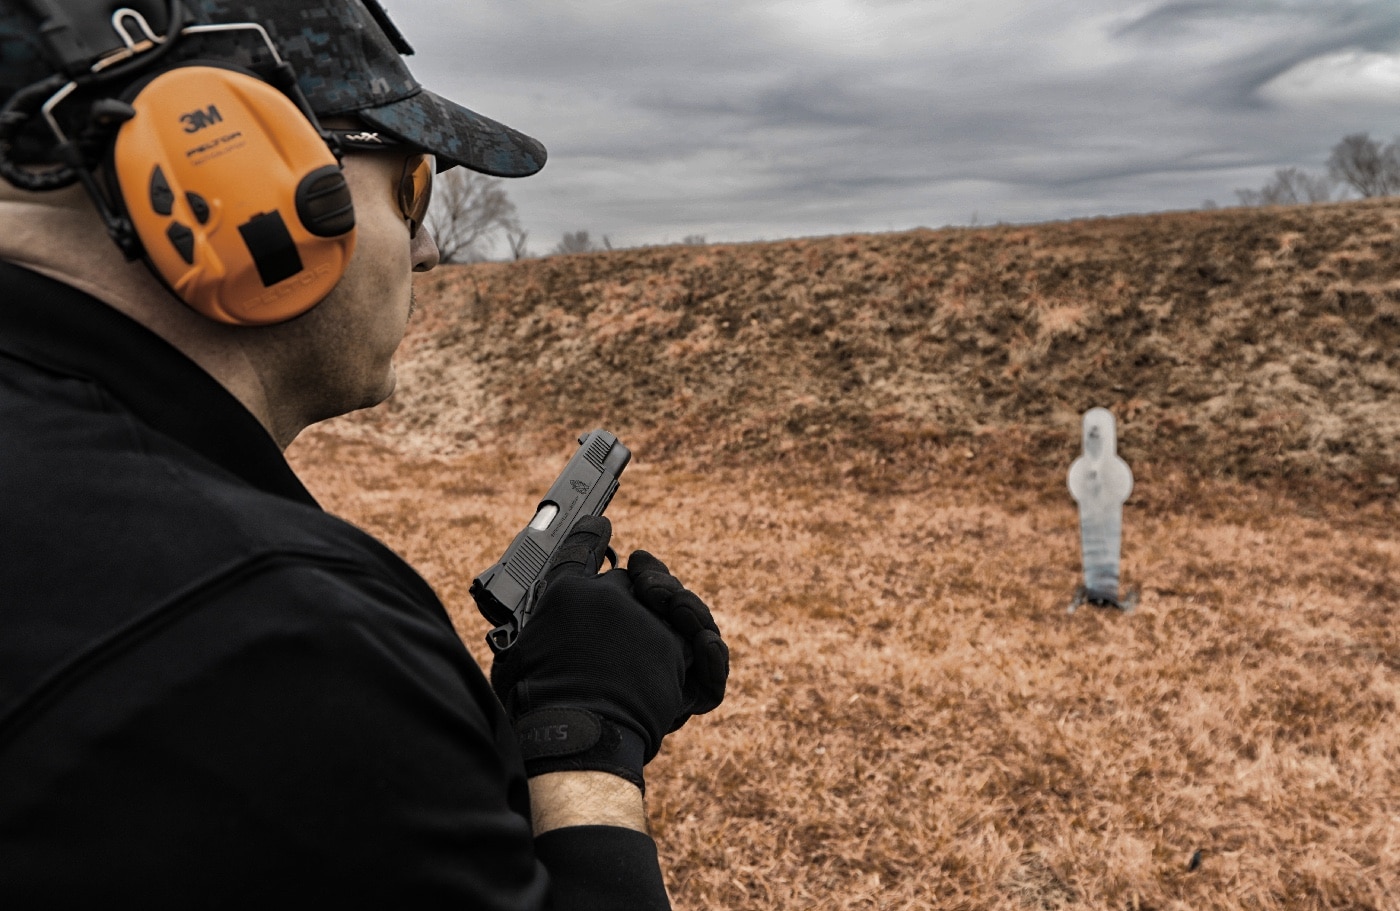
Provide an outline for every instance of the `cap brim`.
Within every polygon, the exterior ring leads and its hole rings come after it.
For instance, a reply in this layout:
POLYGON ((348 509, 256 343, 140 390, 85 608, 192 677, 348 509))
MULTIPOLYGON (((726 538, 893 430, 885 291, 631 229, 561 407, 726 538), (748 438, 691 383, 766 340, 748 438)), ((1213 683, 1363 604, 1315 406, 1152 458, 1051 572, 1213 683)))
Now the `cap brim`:
POLYGON ((458 165, 492 176, 505 177, 522 177, 537 173, 544 165, 548 153, 539 141, 424 89, 415 94, 384 106, 360 109, 354 113, 371 125, 433 153, 437 158, 439 171, 458 165))

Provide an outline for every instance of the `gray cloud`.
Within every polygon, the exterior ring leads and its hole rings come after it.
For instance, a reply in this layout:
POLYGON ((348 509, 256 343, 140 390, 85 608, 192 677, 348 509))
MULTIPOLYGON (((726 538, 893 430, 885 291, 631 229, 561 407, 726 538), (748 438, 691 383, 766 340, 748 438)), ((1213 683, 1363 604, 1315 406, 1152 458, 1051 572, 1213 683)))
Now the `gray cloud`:
POLYGON ((540 175, 507 186, 540 250, 552 245, 565 230, 585 228, 621 243, 659 242, 698 232, 722 240, 886 229, 980 220, 1035 220, 1194 206, 1207 196, 1230 202, 1235 188, 1259 185, 1279 166, 1320 167, 1332 142, 1357 129, 1385 137, 1400 131, 1400 106, 1363 98, 1320 106, 1287 96, 1278 80, 1300 65, 1343 51, 1400 52, 1400 8, 1391 0, 1222 0, 1165 3, 1126 14, 1118 0, 984 0, 978 5, 812 0, 808 3, 722 0, 706 5, 611 2, 406 0, 390 10, 419 51, 413 70, 440 92, 542 138, 552 160, 540 175))
POLYGON ((1395 51, 1400 42, 1400 7, 1390 0, 1363 2, 1292 2, 1286 0, 1206 0, 1170 3, 1158 7, 1122 27, 1117 34, 1122 38, 1178 43, 1230 32, 1242 32, 1259 36, 1258 47, 1219 62, 1209 69, 1207 84, 1211 103, 1251 107, 1262 103, 1257 94, 1261 87, 1299 64, 1334 51, 1354 49, 1384 52, 1395 51))

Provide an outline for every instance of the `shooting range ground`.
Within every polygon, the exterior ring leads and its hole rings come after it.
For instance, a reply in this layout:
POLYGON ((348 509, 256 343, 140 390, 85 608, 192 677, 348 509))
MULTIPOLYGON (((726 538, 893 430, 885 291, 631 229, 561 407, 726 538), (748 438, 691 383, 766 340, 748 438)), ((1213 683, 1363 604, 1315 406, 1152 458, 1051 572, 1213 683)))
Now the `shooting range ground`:
POLYGON ((400 390, 387 405, 307 431, 289 454, 320 501, 400 550, 439 591, 468 647, 487 664, 486 629, 466 589, 519 530, 585 430, 606 426, 636 453, 610 509, 620 551, 649 548, 710 603, 734 653, 730 695, 721 709, 674 734, 649 770, 649 812, 678 909, 1392 909, 1400 906, 1400 201, 1169 214, 1048 224, 630 250, 441 269, 418 278, 419 311, 399 360, 400 390), (1123 582, 1142 596, 1133 613, 1066 607, 1081 577, 1076 507, 1064 485, 1087 407, 1110 407, 1136 486, 1124 509, 1123 582))

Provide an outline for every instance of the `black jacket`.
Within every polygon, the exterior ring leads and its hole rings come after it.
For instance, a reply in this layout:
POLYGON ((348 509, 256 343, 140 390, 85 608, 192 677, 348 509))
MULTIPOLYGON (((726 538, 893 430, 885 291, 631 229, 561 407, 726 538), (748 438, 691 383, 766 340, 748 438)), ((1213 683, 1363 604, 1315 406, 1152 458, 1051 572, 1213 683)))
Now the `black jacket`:
POLYGON ((627 829, 588 826, 531 837, 527 785, 516 744, 500 705, 427 584, 379 541, 320 510, 260 424, 212 378, 154 334, 85 294, 12 266, 0 263, 0 908, 121 906, 193 908, 271 906, 523 908, 665 907, 652 840, 627 829))

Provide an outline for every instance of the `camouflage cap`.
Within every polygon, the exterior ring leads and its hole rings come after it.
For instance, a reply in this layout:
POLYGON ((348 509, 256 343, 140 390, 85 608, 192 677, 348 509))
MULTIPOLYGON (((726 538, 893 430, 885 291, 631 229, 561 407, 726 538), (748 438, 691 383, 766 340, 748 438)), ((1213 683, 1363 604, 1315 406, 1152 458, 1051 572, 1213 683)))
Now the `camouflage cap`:
MULTIPOLYGON (((546 162, 546 150, 539 141, 423 88, 412 76, 402 58, 413 51, 376 0, 183 0, 187 24, 257 23, 265 28, 282 58, 292 66, 311 107, 319 117, 355 116, 374 128, 437 155, 439 169, 459 165, 493 176, 516 177, 536 173, 546 162)), ((164 8, 163 0, 87 0, 79 4, 38 0, 0 0, 0 97, 6 98, 22 87, 46 78, 56 71, 52 53, 38 33, 36 7, 48 13, 77 5, 89 7, 98 26, 120 7, 164 8)), ((215 59, 248 66, 267 62, 268 52, 250 31, 185 37, 165 59, 166 63, 194 59, 215 59)))

